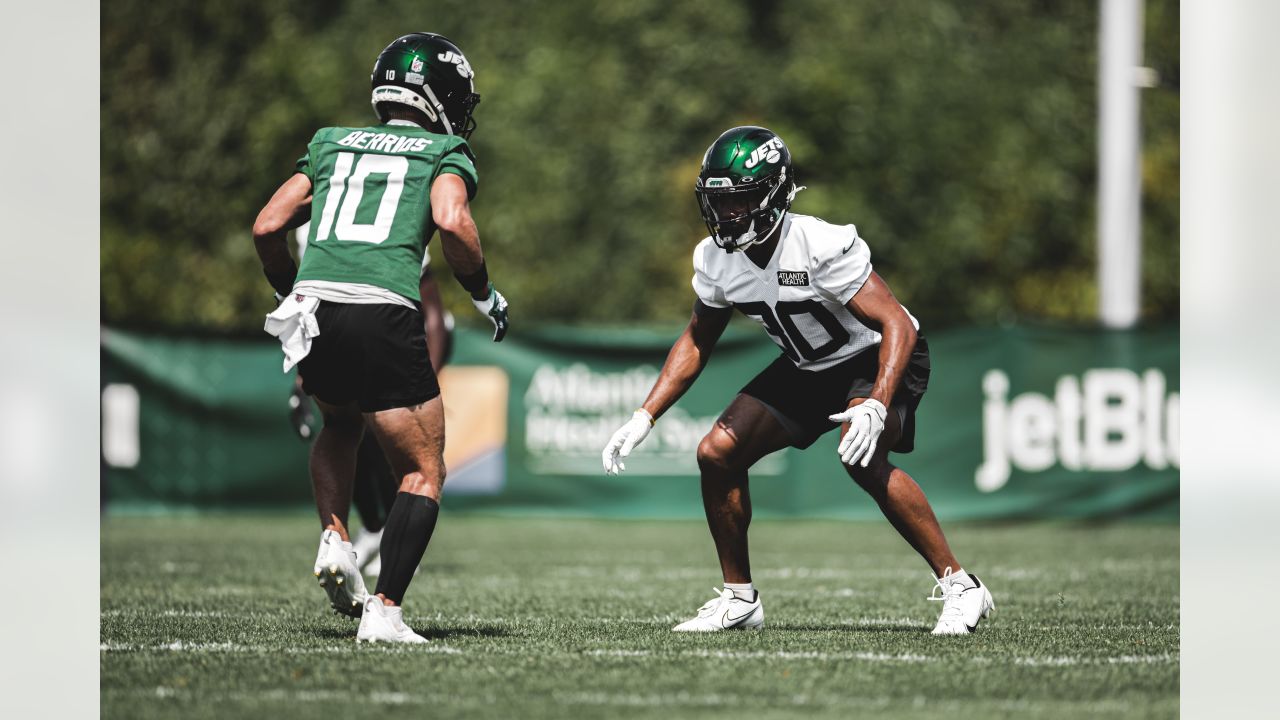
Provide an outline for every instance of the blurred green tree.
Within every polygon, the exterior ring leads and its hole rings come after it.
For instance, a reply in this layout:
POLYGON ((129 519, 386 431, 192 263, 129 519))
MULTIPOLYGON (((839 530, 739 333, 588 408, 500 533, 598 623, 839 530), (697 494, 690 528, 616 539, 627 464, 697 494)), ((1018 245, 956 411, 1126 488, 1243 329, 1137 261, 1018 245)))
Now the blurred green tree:
MULTIPOLYGON (((367 72, 380 48, 404 31, 429 30, 449 35, 468 53, 482 98, 474 141, 482 182, 474 209, 494 275, 512 301, 518 322, 677 322, 689 311, 690 248, 705 234, 691 190, 703 150, 725 127, 747 123, 769 125, 791 145, 803 185, 794 210, 857 225, 898 296, 929 326, 1028 318, 1090 323, 1095 316, 1096 4, 1006 1, 890 3, 848 0, 669 2, 655 0, 481 3, 440 0, 426 14, 420 2, 302 0, 155 3, 118 0, 102 7, 102 315, 107 323, 177 329, 256 332, 271 301, 248 236, 254 214, 291 170, 314 130, 325 125, 372 123, 367 72)), ((1174 0, 1146 0, 1146 56, 1164 82, 1143 95, 1144 318, 1157 322, 1178 317, 1178 8, 1174 0)), ((448 292, 449 305, 466 308, 462 292, 448 292)))

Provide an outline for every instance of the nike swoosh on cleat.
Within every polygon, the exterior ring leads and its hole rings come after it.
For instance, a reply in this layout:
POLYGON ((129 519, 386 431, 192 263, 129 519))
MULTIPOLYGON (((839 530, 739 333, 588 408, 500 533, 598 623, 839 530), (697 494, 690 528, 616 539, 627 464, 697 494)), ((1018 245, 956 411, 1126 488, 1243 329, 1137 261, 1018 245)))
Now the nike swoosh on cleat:
POLYGON ((723 618, 723 619, 726 624, 723 626, 727 629, 735 626, 739 624, 744 620, 750 617, 754 612, 755 608, 753 608, 745 614, 736 618, 729 618, 727 610, 723 618))

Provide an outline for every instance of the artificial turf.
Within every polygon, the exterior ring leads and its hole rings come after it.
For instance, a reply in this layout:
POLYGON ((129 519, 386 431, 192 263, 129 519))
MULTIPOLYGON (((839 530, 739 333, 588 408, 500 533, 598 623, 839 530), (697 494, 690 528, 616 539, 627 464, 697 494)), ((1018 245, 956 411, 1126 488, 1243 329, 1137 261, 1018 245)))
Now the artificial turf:
POLYGON ((753 576, 766 608, 765 630, 692 636, 668 632, 709 598, 719 576, 709 535, 702 523, 528 519, 450 516, 446 512, 404 604, 407 623, 432 640, 425 646, 366 646, 355 643, 356 621, 332 614, 311 573, 320 528, 302 513, 103 518, 101 556, 101 716, 123 718, 505 717, 510 718, 625 717, 911 717, 930 718, 1177 717, 1179 668, 1178 529, 1171 525, 952 525, 947 531, 958 556, 990 586, 997 613, 972 636, 940 639, 928 635, 940 605, 924 601, 933 584, 926 567, 886 524, 758 520, 752 527, 753 576))

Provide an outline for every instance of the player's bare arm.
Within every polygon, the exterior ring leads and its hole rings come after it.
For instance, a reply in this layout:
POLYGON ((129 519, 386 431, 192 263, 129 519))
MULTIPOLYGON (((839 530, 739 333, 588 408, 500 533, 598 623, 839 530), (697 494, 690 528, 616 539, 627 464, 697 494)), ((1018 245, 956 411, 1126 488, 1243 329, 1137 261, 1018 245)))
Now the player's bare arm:
POLYGON ((309 220, 312 197, 312 182, 305 174, 296 173, 280 186, 258 215, 253 227, 253 234, 255 247, 269 281, 278 294, 283 295, 289 293, 298 269, 288 249, 287 233, 309 220))
POLYGON ((658 417, 664 413, 690 388, 709 360, 712 352, 732 316, 732 309, 711 307, 697 301, 688 326, 673 345, 654 385, 645 401, 628 422, 614 434, 602 453, 602 463, 607 474, 616 475, 626 468, 622 461, 647 435, 658 417))
POLYGON ((837 451, 845 465, 867 467, 875 453, 887 419, 888 410, 916 343, 917 333, 911 319, 885 282, 873 271, 866 281, 846 306, 866 327, 878 330, 882 336, 878 352, 880 365, 869 396, 851 398, 847 410, 829 417, 833 421, 848 424, 837 451))
POLYGON ((429 268, 425 268, 420 279, 419 285, 428 350, 432 365, 437 373, 441 371, 447 360, 449 352, 451 330, 445 316, 443 302, 439 286, 429 268))
POLYGON ((479 271, 484 262, 478 231, 470 210, 466 185, 461 177, 453 174, 443 174, 432 183, 430 198, 433 220, 439 231, 442 249, 447 262, 456 274, 465 276, 479 271))
POLYGON ((491 320, 495 327, 494 342, 502 341, 509 324, 506 300, 493 286, 489 279, 477 228, 471 214, 466 184, 459 175, 443 174, 433 182, 430 195, 433 220, 440 234, 442 251, 460 284, 468 291, 477 309, 491 320))
POLYGON ((723 333, 732 315, 731 308, 715 308, 703 305, 699 302, 685 330, 673 345, 654 385, 641 407, 655 419, 661 417, 690 388, 709 360, 716 344, 723 333))
POLYGON ((917 332, 910 317, 887 285, 876 272, 872 272, 865 283, 847 304, 847 308, 869 327, 878 330, 882 336, 879 349, 880 368, 874 385, 869 397, 888 407, 903 375, 917 341, 917 332))

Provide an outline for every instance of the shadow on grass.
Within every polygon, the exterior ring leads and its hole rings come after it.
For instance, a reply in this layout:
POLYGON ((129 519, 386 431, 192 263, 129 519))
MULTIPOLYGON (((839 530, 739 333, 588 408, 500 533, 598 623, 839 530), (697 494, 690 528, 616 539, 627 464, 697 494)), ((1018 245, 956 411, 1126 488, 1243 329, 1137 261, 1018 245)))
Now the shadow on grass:
MULTIPOLYGON (((411 629, 428 640, 436 640, 452 638, 479 637, 504 637, 511 634, 508 630, 500 627, 492 626, 449 627, 419 625, 415 627, 411 625, 411 629)), ((311 634, 315 637, 326 639, 349 639, 354 640, 358 628, 353 625, 350 629, 342 630, 331 628, 318 628, 311 634)))
POLYGON ((880 623, 872 625, 828 624, 780 624, 768 626, 768 630, 778 632, 797 632, 880 633, 911 634, 927 635, 932 628, 921 624, 903 622, 901 623, 880 623))

